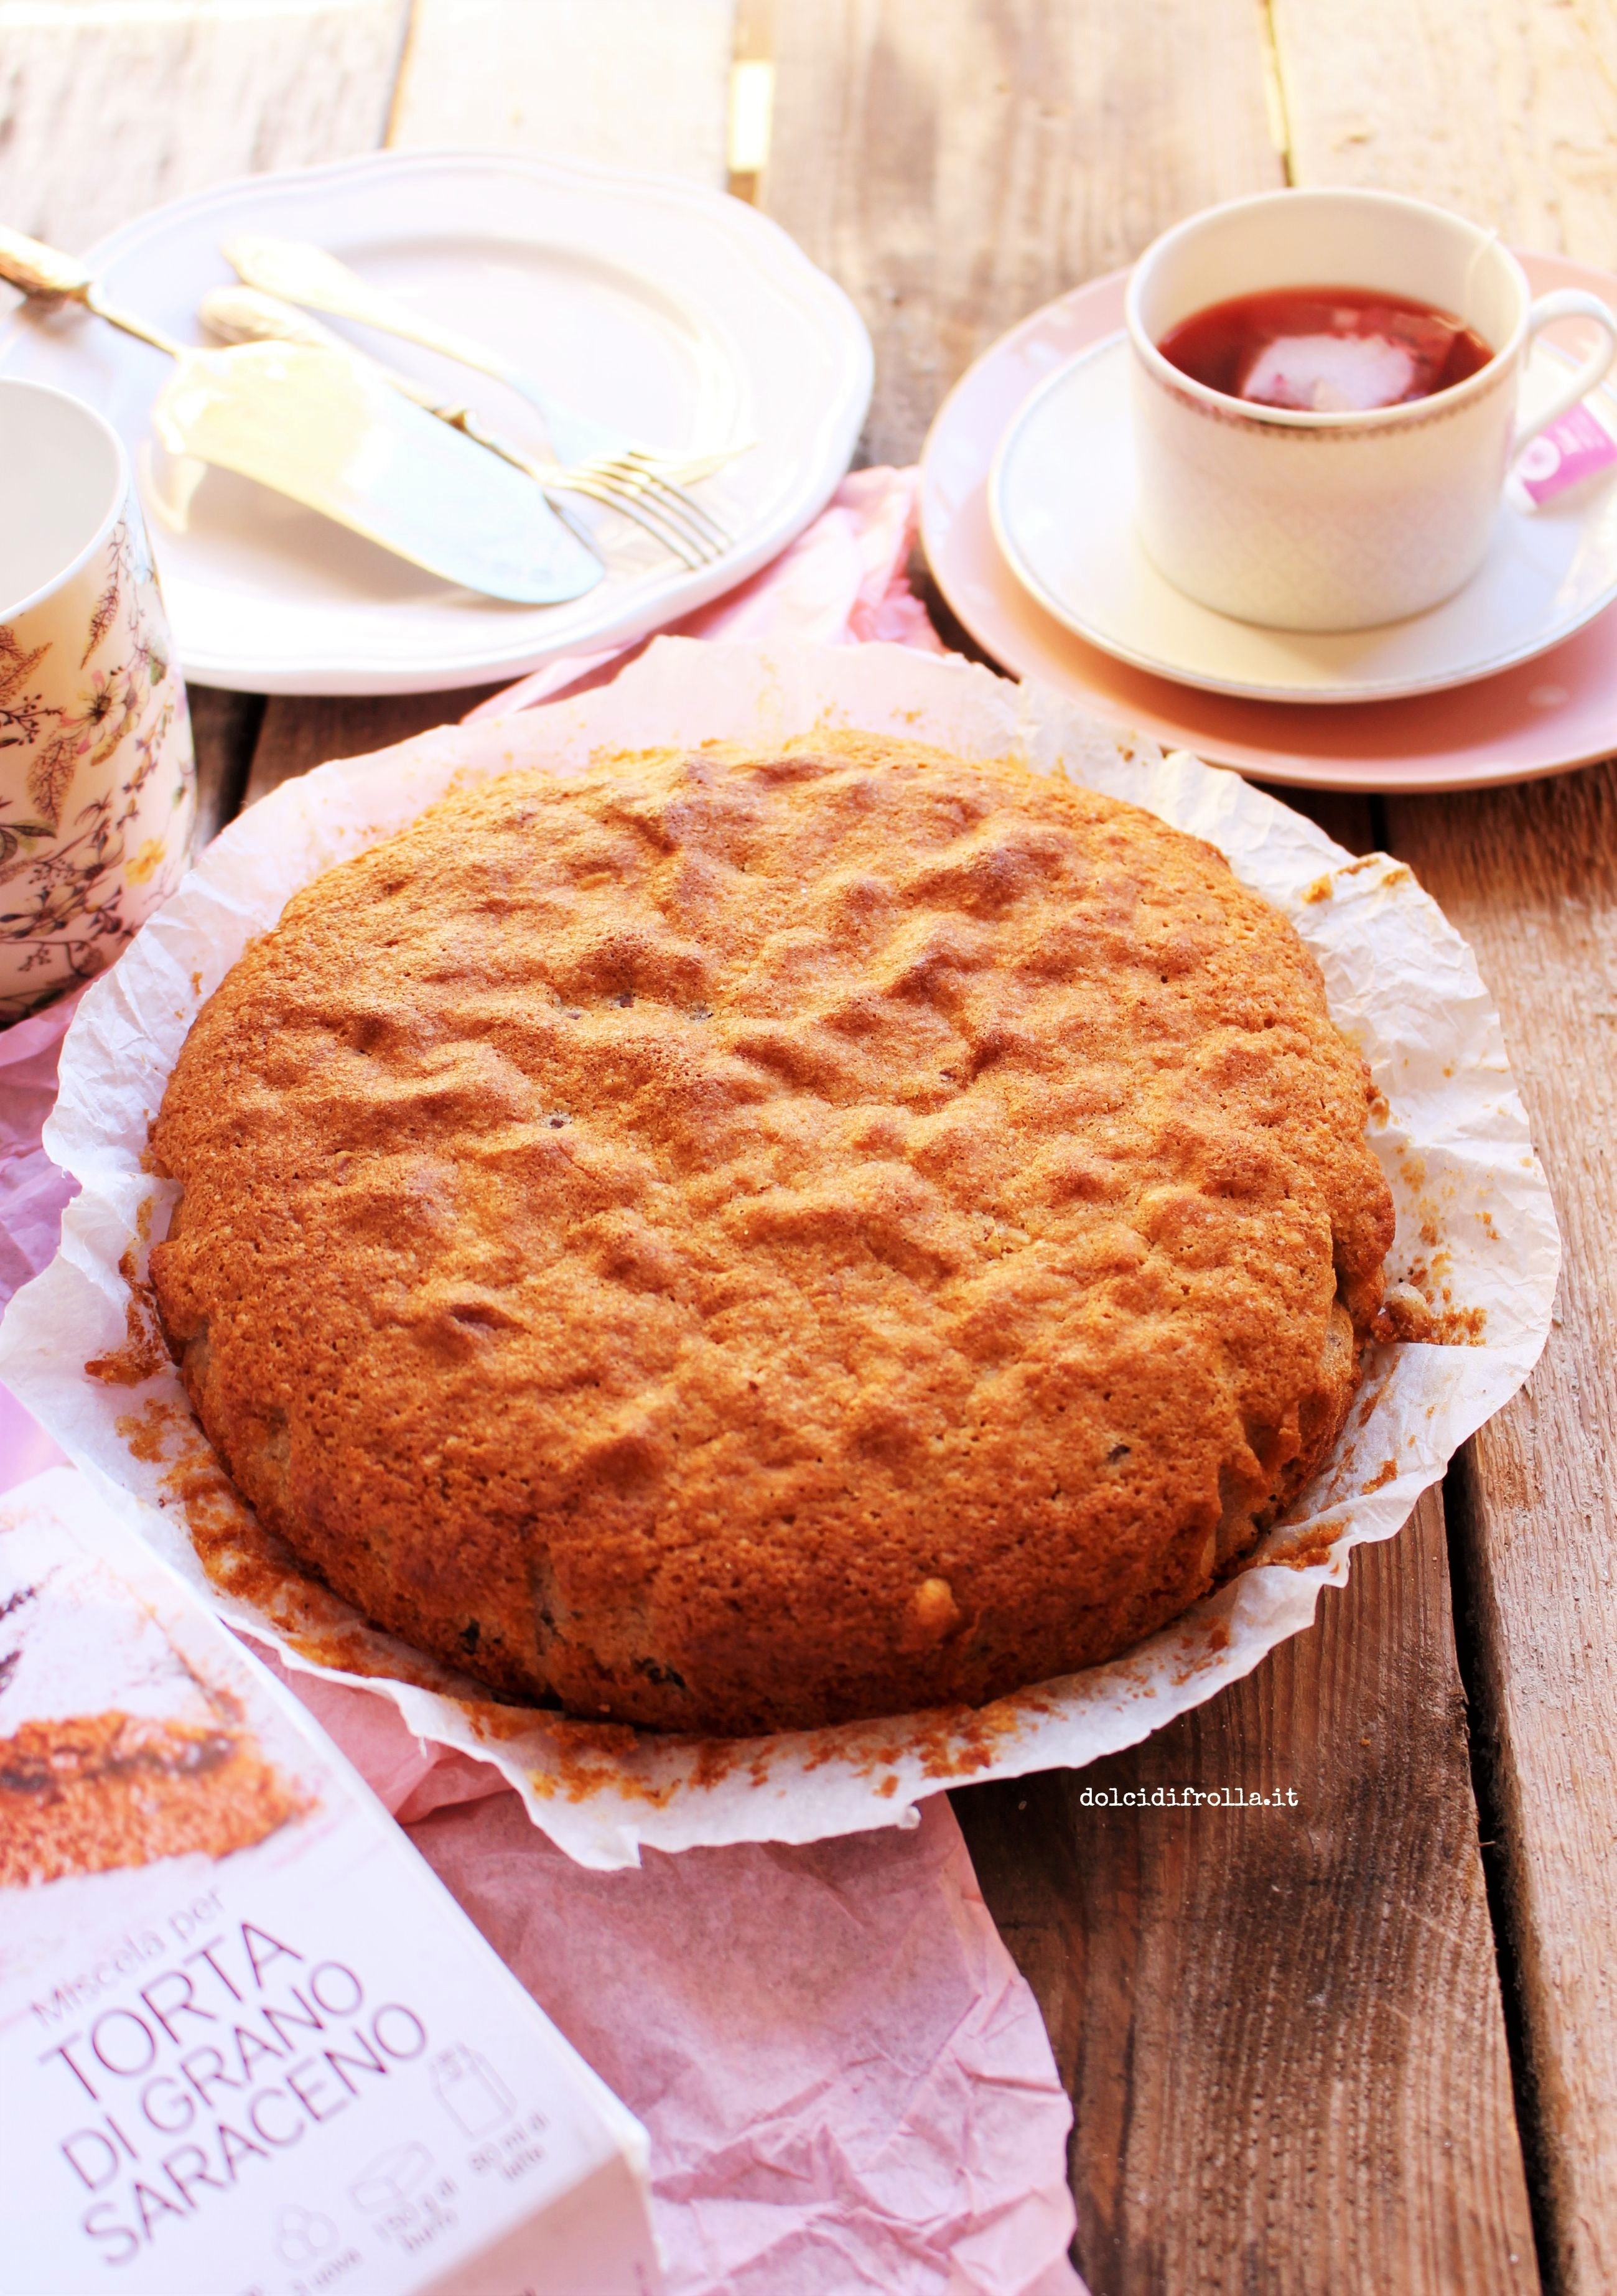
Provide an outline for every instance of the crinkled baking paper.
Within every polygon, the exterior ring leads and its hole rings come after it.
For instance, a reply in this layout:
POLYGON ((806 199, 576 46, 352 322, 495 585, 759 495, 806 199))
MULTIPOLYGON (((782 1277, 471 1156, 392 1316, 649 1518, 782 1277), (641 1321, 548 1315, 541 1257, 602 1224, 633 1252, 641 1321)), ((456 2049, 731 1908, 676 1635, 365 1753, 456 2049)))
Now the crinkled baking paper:
POLYGON ((74 1017, 45 1146, 81 1183, 54 1262, 16 1296, 0 1335, 0 1376, 233 1625, 275 1648, 285 1662, 386 1694, 417 1735, 497 1764, 543 1830, 585 1866, 635 1864, 641 1848, 812 1841, 918 1819, 918 1801, 956 1782, 1082 1765, 1139 1740, 1245 1672, 1311 1619, 1320 1587, 1344 1583, 1353 1545, 1394 1534, 1457 1447, 1524 1381, 1547 1336, 1560 1254, 1554 1210, 1506 1061, 1499 1021, 1467 947, 1403 865, 1381 855, 1353 858, 1307 820, 1228 773, 1119 735, 1048 692, 902 648, 722 644, 665 639, 603 690, 502 720, 436 731, 375 756, 332 763, 284 785, 232 824, 74 1017), (1222 849, 1240 877, 1288 914, 1321 964, 1334 1019, 1363 1051, 1385 1105, 1370 1135, 1398 1205, 1390 1275, 1425 1294, 1441 1340, 1381 1347, 1337 1448, 1252 1567, 1125 1657, 973 1710, 956 1710, 744 1742, 660 1736, 508 1706, 377 1630, 282 1558, 273 1571, 231 1563, 265 1537, 232 1494, 189 1413, 176 1369, 140 1346, 146 1250, 165 1228, 175 1188, 147 1171, 148 1128, 193 1016, 252 937, 273 925, 294 890, 409 821, 449 789, 521 764, 576 770, 597 752, 719 739, 767 744, 816 727, 844 726, 929 740, 972 758, 1012 756, 1132 801, 1222 849))

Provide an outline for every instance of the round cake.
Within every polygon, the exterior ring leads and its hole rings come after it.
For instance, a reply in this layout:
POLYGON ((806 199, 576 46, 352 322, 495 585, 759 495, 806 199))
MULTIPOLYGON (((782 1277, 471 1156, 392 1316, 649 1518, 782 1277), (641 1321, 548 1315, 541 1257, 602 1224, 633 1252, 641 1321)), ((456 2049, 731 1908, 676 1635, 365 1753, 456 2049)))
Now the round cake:
POLYGON ((183 1193, 151 1272, 194 1410, 240 1490, 305 1563, 381 1625, 515 1697, 652 1726, 743 1734, 984 1700, 1115 1655, 1205 1594, 1296 1494, 1342 1428, 1381 1297, 1391 1200, 1366 1139, 1368 1074, 1329 1017, 1320 972, 1295 931, 1205 843, 1067 780, 866 734, 821 734, 765 755, 718 747, 611 758, 579 776, 520 771, 463 792, 300 891, 201 1012, 167 1088, 152 1142, 183 1193))

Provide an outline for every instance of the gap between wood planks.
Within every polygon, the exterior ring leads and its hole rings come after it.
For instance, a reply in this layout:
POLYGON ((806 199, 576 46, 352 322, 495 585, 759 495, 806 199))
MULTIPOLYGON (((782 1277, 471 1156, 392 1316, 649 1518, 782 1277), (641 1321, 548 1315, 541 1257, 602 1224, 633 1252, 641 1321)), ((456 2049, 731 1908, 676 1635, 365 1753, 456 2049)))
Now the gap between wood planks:
POLYGON ((1274 0, 1258 0, 1264 99, 1270 138, 1279 156, 1285 185, 1294 184, 1290 123, 1281 58, 1274 15, 1274 0))
POLYGON ((1545 2296, 1570 2296, 1555 2199, 1552 2134, 1533 2071, 1526 2016, 1526 1993, 1505 1843, 1508 1821, 1502 1782, 1496 1703, 1488 1695, 1489 1652, 1479 1614, 1487 1597, 1480 1563, 1475 1499, 1476 1463, 1469 1443, 1454 1457, 1442 1486, 1457 1660, 1466 1703, 1471 1774, 1490 1921, 1492 1930, 1518 2134, 1521 2142, 1535 2248, 1545 2296))

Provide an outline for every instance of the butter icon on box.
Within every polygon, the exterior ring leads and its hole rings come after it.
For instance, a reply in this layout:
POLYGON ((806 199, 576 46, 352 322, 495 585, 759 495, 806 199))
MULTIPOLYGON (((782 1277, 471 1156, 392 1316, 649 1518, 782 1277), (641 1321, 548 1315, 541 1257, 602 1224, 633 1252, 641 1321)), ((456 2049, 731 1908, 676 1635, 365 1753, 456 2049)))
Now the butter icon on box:
POLYGON ((356 1774, 291 1698, 74 1472, 58 1469, 0 1500, 0 2289, 9 2296, 70 2296, 106 2287, 175 2296, 652 2296, 660 2287, 644 2132, 499 1961, 356 1774))

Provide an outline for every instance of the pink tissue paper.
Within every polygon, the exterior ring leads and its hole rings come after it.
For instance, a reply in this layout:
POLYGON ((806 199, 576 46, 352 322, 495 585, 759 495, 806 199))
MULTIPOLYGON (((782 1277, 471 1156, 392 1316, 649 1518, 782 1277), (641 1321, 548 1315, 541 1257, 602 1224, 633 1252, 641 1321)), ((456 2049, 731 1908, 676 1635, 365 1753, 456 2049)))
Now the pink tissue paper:
MULTIPOLYGON (((1085 2296, 1066 2254, 1075 2222, 1064 2162, 1071 2118, 1038 2006, 994 1929, 947 1799, 928 1800, 919 1825, 797 1847, 751 1844, 647 1856, 638 1870, 582 1870, 537 1831, 492 1768, 415 1739, 386 1701, 301 1673, 285 1679, 396 1816, 470 1916, 560 2028, 651 2131, 656 2218, 675 2296, 1085 2296)), ((870 469, 850 475, 823 515, 767 570, 675 627, 685 636, 899 642, 941 650, 905 574, 915 528, 916 473, 870 469)), ((39 1146, 73 999, 0 1034, 0 1305, 52 1256, 70 1186, 39 1146)), ((494 718, 612 676, 639 645, 554 662, 472 713, 494 718)), ((0 1490, 61 1460, 55 1445, 0 1387, 0 1490)))

